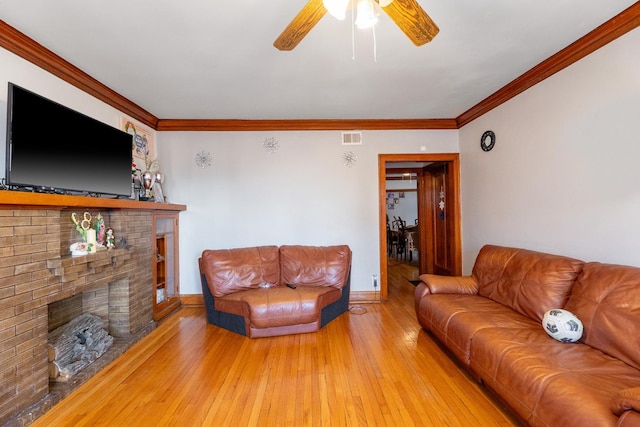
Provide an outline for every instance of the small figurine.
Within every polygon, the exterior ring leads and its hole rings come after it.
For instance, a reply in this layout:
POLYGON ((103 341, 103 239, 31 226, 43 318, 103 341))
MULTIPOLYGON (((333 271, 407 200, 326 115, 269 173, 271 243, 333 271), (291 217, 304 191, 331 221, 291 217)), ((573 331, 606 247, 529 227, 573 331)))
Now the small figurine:
POLYGON ((96 218, 96 221, 95 226, 97 238, 97 245, 101 247, 105 244, 106 234, 105 229, 105 225, 104 220, 100 212, 96 218))
POLYGON ((114 248, 115 246, 115 238, 113 230, 110 226, 109 228, 106 229, 106 241, 105 246, 109 249, 114 248))

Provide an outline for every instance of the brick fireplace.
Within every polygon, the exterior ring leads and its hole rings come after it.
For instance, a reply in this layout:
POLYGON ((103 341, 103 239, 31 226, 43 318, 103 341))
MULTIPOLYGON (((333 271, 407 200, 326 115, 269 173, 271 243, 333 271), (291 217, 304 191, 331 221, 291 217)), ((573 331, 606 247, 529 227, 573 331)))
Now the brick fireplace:
MULTIPOLYGON (((115 337, 125 338, 147 333, 152 329, 152 263, 153 247, 152 224, 154 208, 152 203, 124 201, 125 209, 109 207, 110 201, 100 203, 108 206, 95 207, 96 201, 87 208, 79 204, 86 198, 67 196, 42 196, 49 205, 70 199, 75 203, 74 207, 47 206, 42 208, 3 203, 8 192, 0 192, 0 300, 0 425, 6 423, 19 413, 47 396, 50 391, 48 375, 47 336, 49 328, 49 307, 65 309, 64 305, 74 305, 74 298, 86 301, 83 305, 103 305, 96 302, 106 298, 107 306, 89 308, 84 310, 108 318, 109 332, 115 337), (74 225, 70 218, 73 211, 81 215, 85 210, 94 216, 101 212, 107 225, 114 229, 117 239, 126 238, 126 246, 74 258, 69 255, 69 245, 79 239, 74 225)), ((62 320, 52 319, 54 324, 62 320)))

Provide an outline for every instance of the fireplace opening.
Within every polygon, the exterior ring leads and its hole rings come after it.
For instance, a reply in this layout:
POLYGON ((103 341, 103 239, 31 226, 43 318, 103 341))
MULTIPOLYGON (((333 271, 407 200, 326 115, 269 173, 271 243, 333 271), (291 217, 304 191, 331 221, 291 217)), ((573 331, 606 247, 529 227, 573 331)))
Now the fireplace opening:
POLYGON ((83 292, 62 300, 50 303, 48 307, 48 332, 51 332, 75 318, 85 313, 89 313, 100 317, 106 330, 114 337, 125 337, 129 335, 130 328, 129 311, 129 280, 125 279, 115 280, 103 285, 94 287, 83 292))
POLYGON ((48 304, 48 357, 50 382, 68 382, 81 371, 104 355, 112 345, 114 340, 114 335, 123 335, 121 331, 111 325, 117 326, 117 319, 111 320, 111 312, 118 307, 117 296, 123 294, 122 290, 128 288, 128 281, 123 279, 90 289, 68 298, 48 304))

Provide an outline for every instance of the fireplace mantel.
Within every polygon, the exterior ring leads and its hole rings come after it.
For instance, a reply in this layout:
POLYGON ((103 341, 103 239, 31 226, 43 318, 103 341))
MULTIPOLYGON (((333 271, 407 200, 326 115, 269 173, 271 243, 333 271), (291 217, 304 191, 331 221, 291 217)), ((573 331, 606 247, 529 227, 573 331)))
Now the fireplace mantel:
POLYGON ((180 204, 145 202, 126 199, 119 199, 65 195, 42 193, 0 190, 0 206, 5 208, 17 207, 15 208, 26 209, 32 208, 61 209, 73 207, 104 209, 125 209, 144 210, 185 211, 187 206, 180 204))

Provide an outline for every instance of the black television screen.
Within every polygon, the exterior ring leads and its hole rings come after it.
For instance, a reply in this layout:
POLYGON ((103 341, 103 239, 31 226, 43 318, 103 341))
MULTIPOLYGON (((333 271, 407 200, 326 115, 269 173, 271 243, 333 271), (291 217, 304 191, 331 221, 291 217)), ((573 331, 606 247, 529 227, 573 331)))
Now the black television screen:
POLYGON ((8 91, 6 157, 6 179, 8 187, 22 187, 35 191, 50 191, 96 195, 130 196, 131 190, 132 135, 103 123, 13 84, 9 83, 8 91))

